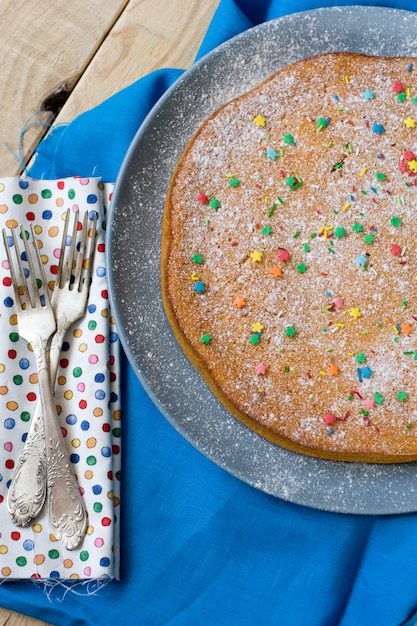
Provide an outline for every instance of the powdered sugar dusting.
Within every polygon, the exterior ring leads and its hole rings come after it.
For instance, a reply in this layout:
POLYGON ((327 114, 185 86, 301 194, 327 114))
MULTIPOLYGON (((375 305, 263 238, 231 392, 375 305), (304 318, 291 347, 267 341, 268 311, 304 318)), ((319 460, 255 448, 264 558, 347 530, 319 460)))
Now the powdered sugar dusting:
POLYGON ((324 451, 381 455, 416 455, 417 445, 415 389, 417 316, 414 235, 417 171, 416 148, 417 81, 413 78, 413 58, 385 58, 338 53, 318 56, 290 65, 247 95, 227 104, 203 125, 184 156, 175 175, 165 245, 169 247, 168 288, 174 312, 188 342, 201 357, 219 387, 240 411, 287 439, 324 451), (335 420, 322 420, 330 412, 335 420), (399 248, 393 255, 391 243, 399 248))
POLYGON ((265 24, 226 45, 219 51, 200 62, 160 103, 141 130, 126 160, 115 195, 109 233, 109 245, 113 306, 126 349, 139 376, 157 405, 180 432, 195 446, 214 461, 235 475, 263 490, 296 502, 331 510, 358 512, 398 512, 415 509, 417 499, 414 493, 414 464, 383 466, 326 462, 288 452, 260 438, 229 416, 207 390, 204 384, 182 355, 167 326, 158 289, 160 236, 159 227, 168 181, 182 150, 200 123, 220 105, 254 86, 281 67, 312 54, 341 50, 352 50, 369 54, 408 55, 416 49, 416 15, 411 13, 363 7, 325 9, 297 15, 265 24))

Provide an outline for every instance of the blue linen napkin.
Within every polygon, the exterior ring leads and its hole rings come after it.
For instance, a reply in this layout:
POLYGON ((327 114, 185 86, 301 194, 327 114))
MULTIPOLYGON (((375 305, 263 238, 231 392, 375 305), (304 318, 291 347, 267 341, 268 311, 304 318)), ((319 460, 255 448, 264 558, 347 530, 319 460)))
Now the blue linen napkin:
MULTIPOLYGON (((274 498, 239 481, 209 461, 182 439, 158 412, 125 358, 122 363, 123 469, 121 531, 121 582, 113 581, 90 598, 90 587, 74 596, 56 588, 46 595, 33 584, 7 583, 0 587, 0 604, 62 626, 98 624, 167 624, 178 626, 196 624, 314 626, 410 626, 416 623, 417 597, 417 513, 394 516, 352 516, 314 510, 274 498)), ((69 126, 56 128, 39 147, 37 159, 30 173, 32 177, 53 178, 78 174, 84 176, 100 175, 105 180, 114 180, 128 145, 150 107, 181 72, 177 70, 161 70, 142 79, 93 110, 78 117, 69 126)), ((288 13, 337 4, 329 1, 221 0, 200 50, 199 57, 219 43, 253 25, 288 13)), ((413 10, 415 3, 402 1, 360 3, 413 10)), ((359 4, 339 1, 339 5, 359 4)))

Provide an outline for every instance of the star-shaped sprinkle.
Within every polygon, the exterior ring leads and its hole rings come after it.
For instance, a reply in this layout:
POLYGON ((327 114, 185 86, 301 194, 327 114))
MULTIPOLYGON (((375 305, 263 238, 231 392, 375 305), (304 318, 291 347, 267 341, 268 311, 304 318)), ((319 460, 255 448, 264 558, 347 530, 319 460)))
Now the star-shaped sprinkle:
POLYGON ((362 95, 364 99, 368 101, 374 99, 375 94, 373 93, 375 92, 369 89, 366 89, 364 93, 362 95))
POLYGON ((362 314, 359 307, 351 307, 349 314, 352 317, 356 320, 362 316, 362 314))
POLYGON ((274 160, 278 157, 278 152, 273 148, 267 148, 266 153, 267 158, 274 160))
POLYGON ((278 255, 278 259, 285 262, 289 260, 290 259, 290 255, 289 251, 283 248, 279 248, 278 255))
POLYGON ((326 118, 320 117, 317 119, 317 123, 318 131, 320 132, 326 127, 328 126, 331 120, 330 116, 326 118))
POLYGON ((412 160, 408 162, 408 169, 411 171, 417 171, 417 161, 416 159, 412 159, 412 160))
POLYGON ((390 247, 391 254, 395 256, 400 256, 402 251, 401 247, 396 244, 392 244, 390 247))
POLYGON ((411 334, 412 328, 411 324, 407 323, 402 323, 400 329, 401 327, 401 332, 408 336, 411 334))
POLYGON ((368 233, 364 235, 363 239, 364 243, 366 243, 370 244, 374 242, 375 241, 375 237, 374 236, 372 233, 368 233))
POLYGON ((395 81, 392 86, 393 91, 398 94, 404 91, 404 87, 402 83, 398 81, 395 81))
POLYGON ((334 233, 335 237, 339 239, 345 237, 346 235, 346 233, 345 228, 341 227, 336 227, 334 231, 334 233))
POLYGON ((305 273, 307 270, 307 265, 305 263, 301 263, 297 265, 296 269, 298 273, 305 273))
POLYGON ((200 294, 204 292, 205 291, 205 287, 204 282, 200 281, 196 281, 194 286, 194 290, 198 293, 200 294))
POLYGON ((372 128, 373 132, 379 135, 381 135, 384 131, 385 133, 385 129, 383 125, 379 123, 375 123, 372 128))
POLYGON ((326 425, 333 425, 335 422, 337 418, 333 414, 329 412, 330 413, 326 413, 323 417, 323 421, 324 421, 326 425))
POLYGON ((255 370, 257 375, 263 375, 265 374, 267 370, 267 366, 262 362, 261 362, 256 366, 255 370))
POLYGON ((253 333, 250 337, 249 342, 253 345, 255 345, 259 343, 260 341, 260 335, 257 333, 253 333))
POLYGON ((229 186, 232 187, 238 187, 240 183, 239 179, 235 177, 231 177, 229 180, 229 186))
POLYGON ((215 198, 211 198, 209 201, 209 205, 214 209, 217 210, 220 206, 220 202, 219 200, 215 198))
POLYGON ((262 234, 267 235, 268 235, 272 234, 273 230, 270 226, 266 226, 261 229, 262 234))
POLYGON ((207 345, 210 343, 212 338, 211 337, 209 334, 203 334, 201 338, 201 343, 207 345))
POLYGON ((395 216, 390 219, 390 224, 395 227, 397 227, 401 226, 402 221, 401 220, 398 216, 395 216))
POLYGON ((294 143, 294 139, 292 135, 289 133, 288 133, 284 135, 283 139, 284 143, 289 145, 294 143))
POLYGON ((401 402, 403 402, 407 400, 407 393, 404 391, 399 391, 397 394, 397 399, 401 402))
POLYGON ((379 405, 383 404, 384 400, 384 396, 379 392, 375 392, 374 395, 374 402, 378 405, 379 405))
POLYGON ((365 366, 365 367, 361 369, 361 374, 363 379, 364 378, 369 379, 371 376, 373 372, 369 366, 365 366))
POLYGON ((207 195, 206 195, 202 193, 198 193, 197 197, 197 201, 201 203, 202 204, 207 204, 209 203, 209 199, 208 199, 207 195))
POLYGON ((274 278, 281 277, 283 276, 282 271, 279 267, 274 265, 271 269, 270 272, 274 278))
POLYGON ((293 337, 295 336, 297 332, 296 328, 292 325, 290 325, 285 328, 285 335, 288 337, 293 337))
POLYGON ((405 150, 403 154, 403 156, 404 160, 408 162, 413 160, 415 157, 413 152, 409 150, 405 150))
POLYGON ((356 222, 352 225, 352 229, 353 231, 358 233, 363 231, 363 228, 362 224, 356 222))
POLYGON ((366 410, 370 410, 374 408, 375 404, 374 399, 370 397, 367 397, 364 402, 364 405, 366 410))
POLYGON ((356 264, 364 267, 367 263, 368 261, 368 257, 365 253, 361 253, 363 254, 357 256, 356 259, 356 264))
POLYGON ((242 296, 237 296, 234 301, 234 305, 239 309, 244 307, 246 303, 245 298, 241 297, 242 296))
POLYGON ((260 114, 256 116, 253 121, 254 121, 255 125, 259 127, 264 127, 266 122, 266 118, 260 114))
POLYGON ((334 376, 339 374, 339 368, 336 364, 332 363, 328 366, 327 371, 330 376, 334 376))
POLYGON ((416 124, 416 120, 410 117, 407 117, 404 121, 404 126, 405 124, 406 128, 415 128, 416 124))
POLYGON ((259 262, 262 260, 263 254, 263 253, 257 250, 253 251, 250 256, 253 262, 259 262))
POLYGON ((198 253, 192 256, 192 262, 199 264, 201 264, 203 262, 203 258, 201 254, 198 253))
POLYGON ((343 298, 339 297, 333 301, 333 303, 337 308, 342 309, 344 306, 344 302, 343 298))
POLYGON ((356 361, 359 363, 364 363, 366 359, 366 357, 365 353, 362 352, 356 355, 356 361))
POLYGON ((261 334, 264 328, 264 326, 259 322, 257 322, 252 324, 252 332, 261 334))

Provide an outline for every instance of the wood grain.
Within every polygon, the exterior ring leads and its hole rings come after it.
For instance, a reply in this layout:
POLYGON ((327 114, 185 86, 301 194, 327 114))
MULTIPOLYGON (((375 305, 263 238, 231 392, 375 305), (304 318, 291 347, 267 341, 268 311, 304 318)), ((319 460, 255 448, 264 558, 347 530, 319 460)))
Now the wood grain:
POLYGON ((6 610, 7 609, 0 608, 0 626, 49 626, 46 622, 40 621, 26 616, 18 613, 6 610))
MULTIPOLYGON (((16 153, 19 148, 19 135, 27 120, 42 107, 52 94, 51 108, 64 104, 54 123, 67 123, 80 113, 91 108, 143 76, 161 67, 189 68, 199 48, 219 0, 95 0, 70 0, 39 0, 35 3, 30 0, 1 0, 0 5, 1 34, 0 41, 4 52, 0 69, 0 82, 2 89, 0 104, 0 171, 2 176, 19 175, 22 168, 5 143, 16 153)), ((46 622, 39 621, 0 607, 0 626, 49 626, 46 622)), ((44 126, 35 126, 25 133, 23 144, 23 160, 28 162, 35 147, 47 130, 44 126)), ((46 113, 35 120, 52 123, 52 113, 46 113)))
MULTIPOLYGON (((27 0, 1 0, 0 10, 2 61, 0 68, 0 84, 3 88, 0 103, 0 170, 3 175, 14 175, 20 172, 20 165, 7 147, 6 142, 14 153, 18 153, 20 133, 28 119, 42 107, 43 101, 63 83, 68 83, 70 91, 77 82, 126 5, 127 0, 90 0, 86 2, 79 0, 53 0, 38 0, 34 2, 27 0)), ((24 136, 23 153, 26 160, 45 131, 44 127, 38 125, 31 128, 24 136)), ((52 122, 52 114, 46 113, 32 121, 52 122)))
POLYGON ((187 68, 191 66, 219 0, 177 0, 169 2, 165 0, 131 0, 82 77, 57 120, 58 124, 70 121, 79 113, 95 106, 118 91, 145 75, 161 67, 187 68))

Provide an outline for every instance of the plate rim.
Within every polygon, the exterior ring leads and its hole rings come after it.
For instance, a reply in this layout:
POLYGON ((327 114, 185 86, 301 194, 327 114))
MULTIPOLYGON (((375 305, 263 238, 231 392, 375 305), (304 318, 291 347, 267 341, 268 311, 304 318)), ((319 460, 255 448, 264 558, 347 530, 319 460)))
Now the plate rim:
MULTIPOLYGON (((394 14, 405 19, 410 16, 417 23, 417 12, 395 8, 352 5, 344 6, 323 7, 290 14, 267 21, 243 31, 220 45, 196 61, 190 69, 185 71, 164 93, 146 116, 134 137, 125 156, 116 181, 112 204, 109 211, 106 244, 107 266, 109 270, 109 300, 116 322, 123 349, 138 379, 157 408, 181 435, 207 458, 236 477, 266 493, 291 502, 327 511, 360 514, 390 514, 407 513, 417 510, 417 500, 408 506, 404 503, 397 509, 394 503, 388 506, 386 502, 375 504, 370 508, 365 505, 358 508, 341 503, 330 503, 326 506, 322 503, 306 502, 305 496, 300 497, 298 493, 292 493, 287 496, 280 490, 279 492, 269 489, 246 476, 245 472, 240 472, 235 468, 231 469, 212 454, 179 425, 166 408, 148 377, 144 375, 138 362, 138 358, 126 336, 125 329, 120 327, 118 323, 124 315, 118 301, 113 262, 114 254, 114 243, 113 232, 119 200, 123 194, 123 187, 129 177, 129 171, 145 130, 158 119, 160 112, 190 78, 214 60, 217 56, 251 38, 254 33, 258 34, 265 30, 284 27, 286 22, 293 23, 311 17, 321 19, 330 15, 350 13, 355 10, 371 15, 394 14)), ((333 461, 318 459, 317 462, 338 466, 349 467, 346 473, 355 466, 365 467, 369 470, 377 464, 348 463, 341 461, 333 461)), ((376 466, 376 477, 387 472, 387 468, 413 466, 412 472, 415 472, 416 461, 404 464, 394 464, 386 466, 376 466)), ((309 459, 313 457, 302 457, 309 459)))

